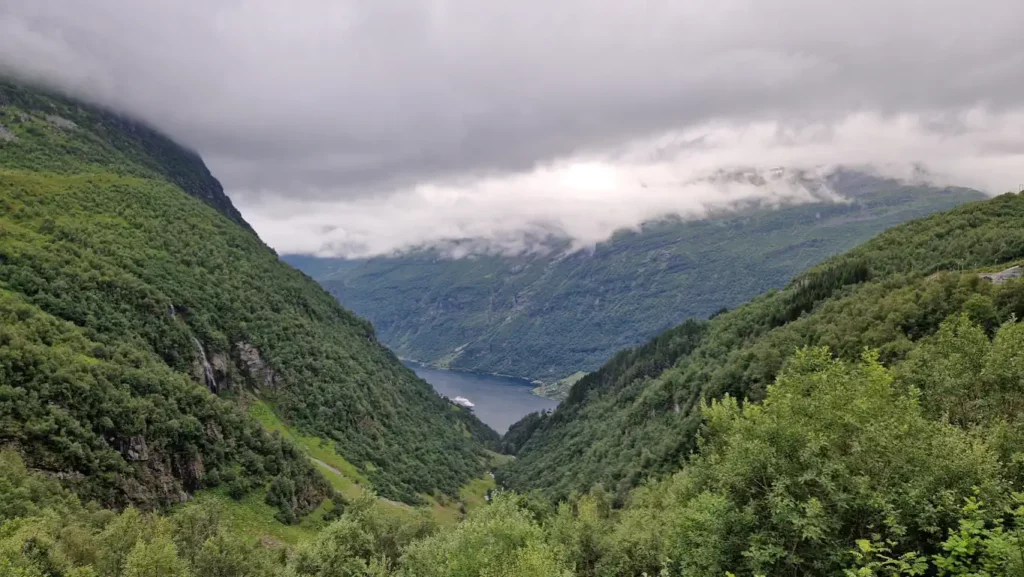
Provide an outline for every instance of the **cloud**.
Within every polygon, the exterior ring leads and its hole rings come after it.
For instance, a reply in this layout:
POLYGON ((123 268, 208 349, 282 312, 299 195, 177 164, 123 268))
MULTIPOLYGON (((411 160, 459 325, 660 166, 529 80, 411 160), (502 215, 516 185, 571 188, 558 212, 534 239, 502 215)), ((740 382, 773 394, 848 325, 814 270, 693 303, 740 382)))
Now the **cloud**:
POLYGON ((774 122, 736 124, 715 123, 632 142, 616 151, 559 160, 525 173, 440 184, 427 184, 367 197, 297 203, 271 196, 246 208, 255 229, 281 252, 356 257, 383 255, 425 245, 447 247, 453 257, 472 252, 519 253, 549 247, 553 239, 569 239, 575 249, 606 241, 615 231, 667 216, 699 218, 713 211, 756 203, 766 205, 844 201, 841 195, 830 188, 828 176, 843 167, 872 172, 878 176, 925 184, 955 183, 993 192, 1005 192, 1004 184, 1019 179, 1024 159, 1024 113, 992 114, 978 109, 958 115, 913 115, 885 116, 867 113, 852 115, 837 123, 790 125, 774 122))
POLYGON ((885 163, 889 172, 902 173, 923 162, 938 177, 996 192, 1017 185, 1012 165, 1023 147, 1014 134, 1024 102, 1024 52, 1019 45, 1024 6, 1017 0, 722 0, 715 2, 652 0, 643 3, 602 0, 483 2, 476 0, 162 0, 0 0, 0 68, 62 87, 140 117, 200 151, 260 233, 278 249, 370 254, 467 234, 503 247, 558 230, 583 244, 605 235, 609 226, 636 226, 637 220, 671 212, 692 214, 751 195, 800 198, 800 190, 742 191, 692 182, 721 168, 885 163), (615 184, 614 190, 591 190, 566 183, 588 169, 598 165, 615 184), (645 178, 662 186, 638 186, 645 178))

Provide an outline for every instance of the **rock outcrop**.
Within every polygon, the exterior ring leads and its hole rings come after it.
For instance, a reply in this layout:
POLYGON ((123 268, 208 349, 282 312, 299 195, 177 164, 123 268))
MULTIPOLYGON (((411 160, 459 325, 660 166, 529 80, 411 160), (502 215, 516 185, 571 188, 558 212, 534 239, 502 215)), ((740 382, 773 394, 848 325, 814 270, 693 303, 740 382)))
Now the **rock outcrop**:
POLYGON ((263 360, 258 349, 250 343, 240 341, 235 344, 240 368, 248 379, 251 385, 262 389, 273 388, 279 384, 280 379, 276 372, 263 360))
POLYGON ((145 438, 140 435, 136 435, 129 437, 125 443, 122 451, 128 461, 149 461, 149 450, 145 438))
POLYGON ((1015 266, 1002 271, 994 273, 983 273, 979 274, 980 277, 988 280, 995 284, 1001 284, 1007 281, 1019 279, 1024 277, 1024 266, 1015 266))
POLYGON ((209 390, 215 394, 230 387, 230 363, 225 355, 217 353, 211 355, 207 354, 202 344, 197 338, 193 337, 193 342, 196 349, 196 356, 193 366, 193 377, 203 383, 209 390))

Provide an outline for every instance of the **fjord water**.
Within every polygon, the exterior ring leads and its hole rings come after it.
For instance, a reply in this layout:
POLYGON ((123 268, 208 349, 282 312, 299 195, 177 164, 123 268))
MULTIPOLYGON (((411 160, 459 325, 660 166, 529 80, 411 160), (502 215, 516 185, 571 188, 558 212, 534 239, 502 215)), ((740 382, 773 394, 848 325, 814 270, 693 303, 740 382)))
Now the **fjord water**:
POLYGON ((529 413, 545 409, 553 409, 558 402, 540 397, 532 393, 534 385, 525 379, 467 372, 435 369, 405 360, 406 365, 420 377, 432 385, 437 392, 451 399, 461 396, 474 403, 473 411, 479 419, 499 433, 504 434, 510 425, 529 413))

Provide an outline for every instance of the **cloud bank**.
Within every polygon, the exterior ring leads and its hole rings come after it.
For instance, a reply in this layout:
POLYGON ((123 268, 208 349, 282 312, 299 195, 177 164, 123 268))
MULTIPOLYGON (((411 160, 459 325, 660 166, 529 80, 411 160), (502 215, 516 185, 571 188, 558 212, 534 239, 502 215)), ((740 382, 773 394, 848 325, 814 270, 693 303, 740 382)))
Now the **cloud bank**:
POLYGON ((1008 183, 1020 178, 1024 160, 1024 113, 991 114, 975 109, 957 116, 854 114, 835 124, 785 125, 776 122, 707 125, 639 141, 612 152, 563 159, 522 174, 412 187, 389 194, 295 204, 291 200, 270 196, 248 210, 253 226, 283 252, 355 257, 385 255, 420 246, 445 246, 452 240, 462 241, 448 255, 460 256, 468 252, 518 253, 546 248, 551 237, 570 239, 575 249, 606 241, 615 231, 669 216, 700 218, 710 211, 755 203, 771 205, 845 200, 827 186, 826 177, 842 167, 856 169, 907 182, 938 185, 953 184, 1002 193, 1008 183))
POLYGON ((923 165, 936 183, 972 186, 994 193, 1018 186, 1024 123, 1024 50, 1019 49, 1024 7, 1018 0, 752 0, 623 2, 608 0, 481 2, 474 0, 176 0, 0 0, 0 70, 46 82, 142 118, 199 151, 261 236, 279 251, 368 256, 451 239, 480 239, 480 246, 517 251, 544 234, 563 234, 579 245, 600 241, 616 229, 668 214, 691 216, 756 197, 778 203, 817 199, 820 195, 783 179, 761 188, 711 179, 722 170, 786 168, 825 171, 836 165, 868 165, 886 175, 919 175, 923 165))

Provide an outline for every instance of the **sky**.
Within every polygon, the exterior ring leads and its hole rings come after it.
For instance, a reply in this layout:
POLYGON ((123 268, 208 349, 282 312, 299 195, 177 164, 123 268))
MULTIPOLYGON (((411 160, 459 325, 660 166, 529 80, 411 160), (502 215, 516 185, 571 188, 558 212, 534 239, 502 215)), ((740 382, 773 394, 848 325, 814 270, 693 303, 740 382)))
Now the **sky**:
POLYGON ((887 176, 974 187, 992 194, 1015 190, 1024 179, 1024 4, 1018 0, 553 0, 88 0, 0 0, 0 71, 55 86, 144 120, 200 153, 252 226, 278 252, 365 257, 457 240, 486 251, 528 251, 549 234, 569 238, 578 247, 602 241, 616 230, 668 215, 694 216, 755 199, 776 204, 833 198, 786 176, 796 170, 822 175, 839 165, 863 168, 887 176), (715 176, 734 171, 756 171, 769 181, 756 187, 715 176))

